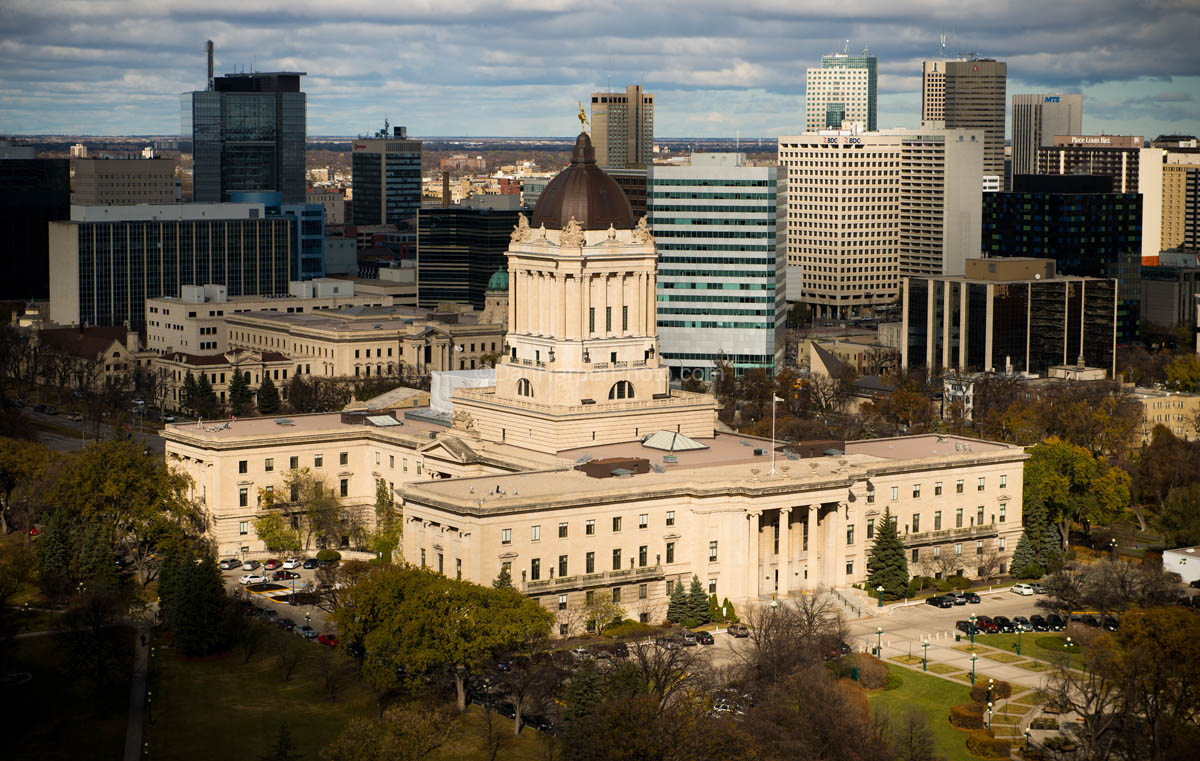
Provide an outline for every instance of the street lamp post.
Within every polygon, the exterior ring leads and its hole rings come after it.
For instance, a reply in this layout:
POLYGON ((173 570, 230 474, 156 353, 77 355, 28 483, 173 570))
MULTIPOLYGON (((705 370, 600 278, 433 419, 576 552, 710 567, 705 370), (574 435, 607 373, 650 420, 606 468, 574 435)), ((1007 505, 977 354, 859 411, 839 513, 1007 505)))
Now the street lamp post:
POLYGON ((924 639, 922 646, 923 648, 923 671, 927 672, 927 653, 929 645, 928 638, 924 639))
POLYGON ((882 585, 876 586, 877 596, 878 601, 877 606, 881 608, 883 600, 882 599, 884 588, 882 585))
POLYGON ((972 614, 969 619, 969 633, 971 645, 973 646, 977 619, 975 614, 972 614))
POLYGON ((1070 667, 1070 648, 1072 643, 1072 639, 1069 635, 1065 640, 1064 644, 1064 648, 1066 655, 1066 666, 1068 670, 1070 667))
POLYGON ((971 674, 971 681, 972 687, 975 683, 975 677, 976 663, 978 656, 972 653, 971 660, 972 667, 971 674))
POLYGON ((1117 550, 1118 546, 1116 538, 1112 538, 1110 543, 1111 555, 1112 562, 1116 562, 1117 558, 1117 550))
POLYGON ((1018 635, 1017 650, 1017 654, 1020 656, 1022 653, 1021 645, 1022 629, 1019 627, 1017 631, 1018 635))
POLYGON ((305 618, 306 626, 310 626, 311 622, 311 612, 306 612, 305 614, 305 618))
POLYGON ((30 605, 27 600, 23 605, 23 611, 25 623, 25 630, 26 632, 30 631, 31 626, 30 619, 30 605))
POLYGON ((992 678, 989 678, 988 685, 988 702, 989 708, 992 704, 994 681, 992 678))
POLYGON ((990 727, 993 709, 993 704, 990 700, 987 704, 987 727, 990 731, 990 727))

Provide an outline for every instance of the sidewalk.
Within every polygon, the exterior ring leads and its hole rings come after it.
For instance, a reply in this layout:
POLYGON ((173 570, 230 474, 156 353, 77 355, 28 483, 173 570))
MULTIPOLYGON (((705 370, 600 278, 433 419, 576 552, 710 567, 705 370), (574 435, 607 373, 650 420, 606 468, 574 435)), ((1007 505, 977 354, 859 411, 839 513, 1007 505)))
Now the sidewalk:
POLYGON ((139 761, 142 756, 146 698, 150 632, 147 626, 138 627, 134 645, 135 655, 130 690, 128 721, 123 761, 139 761))

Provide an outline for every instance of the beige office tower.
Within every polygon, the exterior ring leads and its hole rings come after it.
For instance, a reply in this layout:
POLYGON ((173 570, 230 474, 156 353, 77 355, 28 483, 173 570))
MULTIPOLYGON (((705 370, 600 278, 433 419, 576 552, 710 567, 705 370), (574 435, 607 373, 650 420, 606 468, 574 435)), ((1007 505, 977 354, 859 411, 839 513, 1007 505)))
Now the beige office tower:
POLYGON ((922 122, 945 122, 945 67, 948 60, 940 59, 923 62, 922 93, 922 122))
POLYGON ((1200 218, 1200 153, 1178 152, 1157 148, 1142 148, 1137 163, 1137 189, 1143 199, 1142 256, 1144 261, 1158 256, 1161 252, 1181 248, 1195 248, 1197 222, 1200 218))
POLYGON ((653 162, 652 155, 654 135, 654 99, 652 94, 644 92, 640 85, 629 85, 624 92, 598 92, 591 95, 591 136, 598 165, 608 168, 622 168, 647 165, 653 162))
POLYGON ((807 68, 805 103, 805 132, 816 132, 821 130, 849 128, 855 123, 870 131, 877 129, 877 58, 864 51, 862 55, 834 54, 823 56, 821 67, 807 68))
POLYGON ((779 163, 787 172, 787 300, 810 304, 819 318, 840 319, 863 315, 898 300, 900 274, 962 274, 965 260, 979 255, 982 219, 981 183, 984 145, 983 131, 932 129, 910 130, 894 129, 870 133, 845 130, 779 137, 779 163))
MULTIPOLYGON (((984 133, 984 181, 991 187, 996 187, 998 179, 1001 185, 1004 175, 1005 119, 1006 97, 1006 63, 988 59, 945 60, 943 120, 946 128, 981 129, 984 133)), ((929 109, 936 109, 937 94, 931 91, 929 109)))
POLYGON ((1055 136, 1082 135, 1082 94, 1054 94, 1016 94, 1012 96, 1013 129, 1011 142, 1012 150, 1012 174, 1033 174, 1038 172, 1038 149, 1053 146, 1055 136))
POLYGON ((174 159, 115 159, 77 158, 73 160, 74 166, 74 183, 71 202, 75 205, 108 205, 171 204, 179 201, 174 159))

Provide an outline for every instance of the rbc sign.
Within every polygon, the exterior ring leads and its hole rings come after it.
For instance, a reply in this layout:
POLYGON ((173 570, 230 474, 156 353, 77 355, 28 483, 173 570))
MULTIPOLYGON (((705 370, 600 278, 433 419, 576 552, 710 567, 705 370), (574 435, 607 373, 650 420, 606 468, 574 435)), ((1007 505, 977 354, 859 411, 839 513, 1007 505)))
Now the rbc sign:
POLYGON ((1060 102, 1060 96, 1046 96, 1044 100, 1045 103, 1056 103, 1060 102))

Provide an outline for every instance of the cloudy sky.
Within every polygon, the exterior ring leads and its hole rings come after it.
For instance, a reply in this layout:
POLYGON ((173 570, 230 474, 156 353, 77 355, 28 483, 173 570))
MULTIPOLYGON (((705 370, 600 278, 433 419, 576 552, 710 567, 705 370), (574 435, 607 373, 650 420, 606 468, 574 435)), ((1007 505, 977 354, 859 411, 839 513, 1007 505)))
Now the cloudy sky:
POLYGON ((378 129, 386 117, 419 136, 498 135, 558 136, 574 134, 576 103, 596 89, 639 82, 656 96, 656 135, 673 136, 773 136, 802 128, 805 69, 826 53, 867 48, 879 59, 879 126, 916 126, 919 119, 921 60, 936 56, 943 28, 954 52, 974 52, 1008 62, 1008 92, 1084 92, 1084 131, 1147 135, 1200 131, 1200 8, 1198 0, 994 0, 984 3, 937 0, 688 0, 230 0, 0 0, 0 133, 177 134, 180 93, 205 86, 204 40, 215 40, 217 73, 239 70, 305 70, 309 135, 349 135, 378 129))

